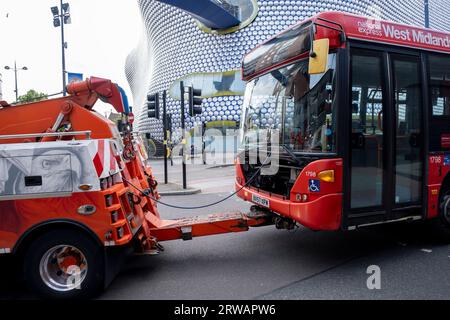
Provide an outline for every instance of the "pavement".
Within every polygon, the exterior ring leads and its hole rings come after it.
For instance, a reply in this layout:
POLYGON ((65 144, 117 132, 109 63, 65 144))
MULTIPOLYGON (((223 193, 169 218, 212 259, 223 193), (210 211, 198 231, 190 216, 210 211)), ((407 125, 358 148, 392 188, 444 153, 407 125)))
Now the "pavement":
POLYGON ((190 195, 200 193, 206 194, 230 191, 234 189, 235 174, 234 165, 233 154, 228 154, 224 155, 217 155, 216 161, 208 161, 206 165, 201 164, 201 158, 195 158, 196 165, 188 161, 186 166, 187 176, 187 190, 184 190, 182 186, 183 182, 182 173, 181 158, 175 158, 172 167, 169 160, 168 169, 168 185, 164 184, 164 162, 160 159, 155 159, 148 161, 151 167, 155 176, 159 183, 158 189, 161 196, 168 195, 190 195))
MULTIPOLYGON (((240 299, 443 299, 450 300, 450 245, 433 242, 432 234, 420 224, 408 224, 373 227, 350 232, 316 232, 303 228, 292 231, 277 230, 272 226, 252 229, 248 232, 199 238, 189 241, 180 240, 163 243, 166 250, 157 256, 130 257, 120 273, 99 299, 190 299, 194 300, 209 299, 219 300, 240 299), (367 285, 371 277, 369 270, 375 266, 379 269, 380 289, 370 290, 367 285)), ((198 206, 222 200, 233 192, 234 171, 233 167, 217 168, 207 168, 198 165, 188 168, 188 186, 201 188, 202 192, 194 195, 161 198, 167 203, 179 206, 198 206)), ((194 210, 179 210, 159 205, 161 216, 168 219, 224 212, 248 211, 251 205, 237 198, 233 197, 213 207, 194 210)), ((0 259, 0 299, 31 299, 35 298, 20 282, 11 276, 18 269, 15 265, 0 259)), ((175 166, 170 171, 169 181, 176 183, 181 181, 181 169, 175 166)), ((161 177, 162 162, 152 163, 156 177, 161 177)))
POLYGON ((192 187, 188 187, 185 189, 182 184, 168 182, 167 184, 162 183, 158 185, 158 193, 162 196, 172 196, 187 195, 191 195, 201 193, 201 189, 192 187))

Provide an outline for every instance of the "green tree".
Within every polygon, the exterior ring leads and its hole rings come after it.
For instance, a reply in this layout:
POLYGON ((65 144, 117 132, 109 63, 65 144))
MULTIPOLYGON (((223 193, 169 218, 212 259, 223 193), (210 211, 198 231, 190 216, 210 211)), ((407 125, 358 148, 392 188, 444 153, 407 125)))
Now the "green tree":
POLYGON ((47 98, 47 94, 35 91, 36 90, 31 89, 24 95, 18 97, 18 102, 21 103, 28 103, 44 100, 48 99, 47 98))

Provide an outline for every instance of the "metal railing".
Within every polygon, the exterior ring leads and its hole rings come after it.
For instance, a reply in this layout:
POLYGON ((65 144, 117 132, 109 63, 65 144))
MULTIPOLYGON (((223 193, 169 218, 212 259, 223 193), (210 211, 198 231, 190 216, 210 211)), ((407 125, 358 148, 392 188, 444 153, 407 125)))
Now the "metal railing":
POLYGON ((76 131, 72 132, 64 132, 44 133, 26 134, 4 135, 0 135, 0 140, 18 139, 27 138, 33 138, 54 137, 61 137, 72 136, 85 135, 87 139, 91 139, 91 137, 92 131, 76 131))

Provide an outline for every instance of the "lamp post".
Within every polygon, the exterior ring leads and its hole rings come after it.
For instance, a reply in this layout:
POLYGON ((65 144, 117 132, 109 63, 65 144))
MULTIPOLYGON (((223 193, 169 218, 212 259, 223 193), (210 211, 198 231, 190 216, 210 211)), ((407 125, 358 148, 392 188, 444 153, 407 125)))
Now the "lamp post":
POLYGON ((67 49, 67 42, 65 42, 64 29, 64 24, 70 24, 71 22, 70 7, 69 3, 63 3, 63 0, 60 0, 60 8, 57 6, 51 7, 51 11, 53 15, 53 24, 55 28, 61 27, 61 35, 62 57, 62 66, 63 88, 63 95, 66 96, 66 66, 65 53, 65 49, 67 49))
POLYGON ((18 100, 18 71, 24 70, 22 71, 25 71, 29 69, 25 66, 20 68, 17 68, 17 65, 15 60, 14 65, 14 67, 5 66, 6 71, 7 70, 11 70, 14 71, 15 77, 15 89, 16 103, 18 100))

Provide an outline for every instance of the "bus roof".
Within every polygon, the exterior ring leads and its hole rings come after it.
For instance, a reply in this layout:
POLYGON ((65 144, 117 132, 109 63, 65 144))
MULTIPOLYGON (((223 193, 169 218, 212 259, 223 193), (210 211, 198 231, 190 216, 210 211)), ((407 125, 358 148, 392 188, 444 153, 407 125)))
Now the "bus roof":
POLYGON ((347 37, 351 39, 356 39, 389 44, 442 52, 450 53, 450 33, 436 30, 428 29, 421 27, 374 19, 372 18, 339 12, 324 12, 311 18, 315 23, 323 19, 328 20, 341 25, 347 37))
MULTIPOLYGON (((275 55, 273 51, 280 48, 274 46, 285 38, 292 38, 293 31, 301 29, 300 27, 310 25, 312 21, 317 27, 316 39, 325 38, 330 38, 330 46, 335 48, 342 45, 340 36, 343 32, 346 38, 393 45, 416 49, 420 49, 445 53, 450 53, 450 33, 382 20, 340 12, 323 12, 321 13, 290 27, 256 47, 245 56, 243 62, 243 79, 248 80, 253 77, 270 68, 271 62, 265 59, 265 67, 261 66, 260 70, 254 68, 258 56, 265 55, 271 50, 273 55, 275 55), (245 70, 249 65, 253 69, 249 71, 245 70)), ((291 55, 284 55, 288 61, 298 56, 291 51, 291 55)), ((285 60, 280 56, 278 60, 278 64, 284 64, 279 60, 285 60)), ((302 49, 307 49, 304 45, 302 49)))

